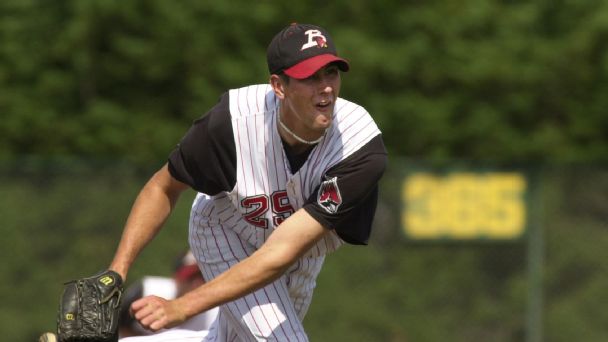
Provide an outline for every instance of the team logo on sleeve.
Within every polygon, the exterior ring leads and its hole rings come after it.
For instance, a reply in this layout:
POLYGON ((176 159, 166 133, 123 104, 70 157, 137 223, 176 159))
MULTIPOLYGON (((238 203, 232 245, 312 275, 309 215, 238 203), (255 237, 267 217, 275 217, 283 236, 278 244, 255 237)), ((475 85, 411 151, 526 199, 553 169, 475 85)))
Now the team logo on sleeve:
POLYGON ((342 198, 338 186, 337 181, 337 177, 332 177, 334 178, 324 181, 321 185, 318 194, 318 198, 317 203, 323 208, 330 214, 335 214, 342 203, 342 198))

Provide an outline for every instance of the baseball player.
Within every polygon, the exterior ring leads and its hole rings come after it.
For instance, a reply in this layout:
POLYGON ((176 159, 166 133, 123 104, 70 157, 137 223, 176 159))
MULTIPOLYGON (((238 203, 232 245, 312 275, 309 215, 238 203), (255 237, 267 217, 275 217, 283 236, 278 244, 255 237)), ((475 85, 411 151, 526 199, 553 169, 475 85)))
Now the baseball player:
POLYGON ((167 162, 144 186, 134 204, 110 268, 126 279, 129 268, 139 253, 161 228, 182 191, 190 187, 198 192, 192 207, 189 228, 189 244, 208 282, 173 301, 150 295, 132 303, 131 312, 144 327, 154 331, 174 326, 198 313, 219 306, 218 317, 206 335, 205 341, 308 341, 302 322, 310 304, 316 280, 326 256, 344 243, 367 244, 377 201, 378 182, 384 171, 387 158, 380 131, 367 111, 362 107, 339 97, 342 72, 349 71, 349 63, 339 56, 328 32, 321 27, 304 24, 291 24, 276 35, 268 46, 267 61, 270 74, 269 84, 244 87, 224 93, 215 107, 195 122, 169 157, 167 162))

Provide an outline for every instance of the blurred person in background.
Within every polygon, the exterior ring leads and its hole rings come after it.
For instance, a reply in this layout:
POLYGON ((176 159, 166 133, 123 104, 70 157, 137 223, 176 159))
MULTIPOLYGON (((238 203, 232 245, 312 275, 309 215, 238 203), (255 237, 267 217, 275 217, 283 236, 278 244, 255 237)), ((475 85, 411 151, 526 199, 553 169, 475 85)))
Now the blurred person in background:
MULTIPOLYGON (((190 250, 177 257, 175 264, 173 277, 153 276, 146 276, 132 284, 126 289, 123 295, 119 325, 119 337, 123 338, 135 336, 145 336, 160 333, 148 330, 141 326, 129 311, 132 303, 137 300, 146 296, 153 295, 161 297, 169 300, 177 298, 205 283, 204 279, 195 258, 190 250)), ((195 336, 197 331, 207 331, 217 316, 217 307, 213 309, 200 313, 171 329, 173 335, 178 334, 177 330, 187 330, 179 333, 183 335, 195 336)))

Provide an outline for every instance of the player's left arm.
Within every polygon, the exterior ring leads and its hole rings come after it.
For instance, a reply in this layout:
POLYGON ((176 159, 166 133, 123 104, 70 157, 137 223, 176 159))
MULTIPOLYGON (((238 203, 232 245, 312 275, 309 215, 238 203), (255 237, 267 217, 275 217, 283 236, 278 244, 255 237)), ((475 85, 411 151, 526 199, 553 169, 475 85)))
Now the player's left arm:
POLYGON ((300 209, 283 222, 270 236, 261 248, 249 257, 243 260, 216 278, 202 285, 198 288, 171 302, 158 297, 145 297, 135 302, 132 306, 133 313, 143 326, 155 331, 164 328, 172 327, 197 314, 250 293, 270 283, 278 278, 286 271, 288 267, 305 253, 329 231, 304 210, 300 209))
POLYGON ((328 170, 320 186, 316 188, 303 207, 307 212, 325 227, 335 231, 343 241, 353 244, 367 244, 371 233, 371 228, 377 205, 379 182, 386 168, 387 162, 387 153, 381 135, 377 135, 366 144, 348 157, 328 170))

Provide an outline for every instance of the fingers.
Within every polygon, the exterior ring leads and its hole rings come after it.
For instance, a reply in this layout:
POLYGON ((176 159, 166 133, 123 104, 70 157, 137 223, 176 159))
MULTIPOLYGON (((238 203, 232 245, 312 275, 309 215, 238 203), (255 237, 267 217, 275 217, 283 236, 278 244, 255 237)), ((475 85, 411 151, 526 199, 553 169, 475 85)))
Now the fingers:
POLYGON ((165 307, 166 305, 166 300, 155 296, 148 296, 135 301, 131 306, 131 315, 140 322, 141 325, 147 329, 154 331, 162 329, 167 323, 167 316, 165 307))
POLYGON ((157 331, 164 328, 170 328, 186 320, 186 316, 175 302, 176 301, 169 301, 163 298, 155 296, 148 296, 135 301, 131 306, 130 311, 132 316, 145 328, 153 331, 157 331))
POLYGON ((162 311, 156 310, 149 315, 139 320, 140 324, 149 330, 153 331, 157 331, 165 327, 166 323, 166 316, 162 311))
POLYGON ((147 296, 134 301, 131 305, 131 311, 132 313, 136 312, 140 310, 146 306, 152 301, 155 296, 147 296))

